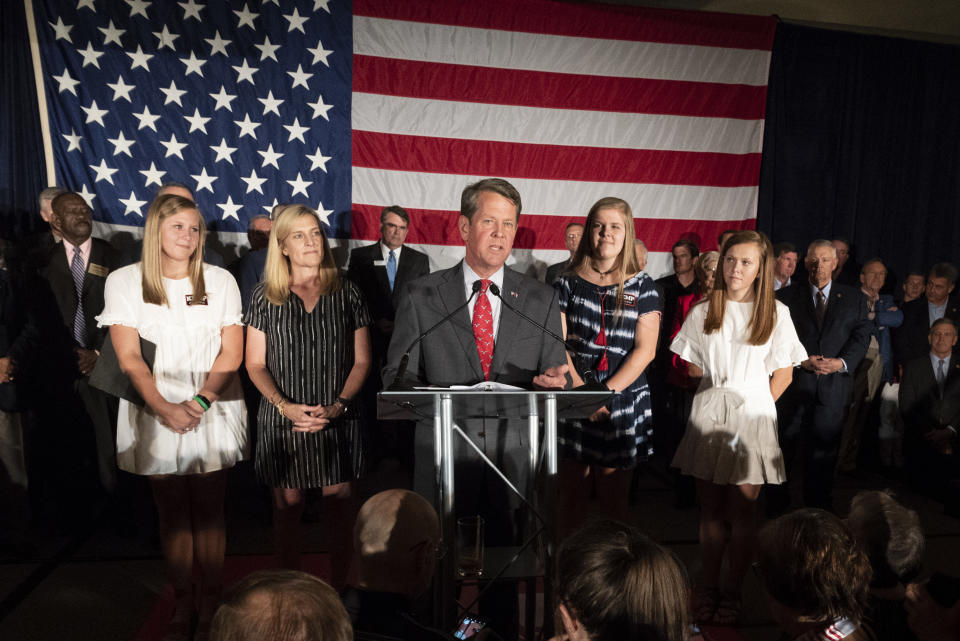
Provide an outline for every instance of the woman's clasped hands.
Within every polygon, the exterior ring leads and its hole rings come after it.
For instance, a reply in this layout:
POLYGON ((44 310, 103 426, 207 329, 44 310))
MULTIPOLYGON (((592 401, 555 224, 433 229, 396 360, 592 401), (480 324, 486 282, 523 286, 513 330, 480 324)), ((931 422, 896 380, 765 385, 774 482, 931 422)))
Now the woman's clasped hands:
POLYGON ((341 407, 336 404, 326 405, 311 405, 287 403, 283 405, 283 415, 294 423, 291 431, 312 433, 317 432, 325 428, 331 420, 338 417, 342 412, 341 407))

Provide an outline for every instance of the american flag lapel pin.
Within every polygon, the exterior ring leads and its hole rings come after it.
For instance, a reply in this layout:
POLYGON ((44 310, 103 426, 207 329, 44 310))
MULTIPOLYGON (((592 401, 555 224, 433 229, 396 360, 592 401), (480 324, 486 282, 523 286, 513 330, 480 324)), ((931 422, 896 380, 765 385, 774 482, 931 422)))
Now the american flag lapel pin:
POLYGON ((513 298, 518 298, 518 294, 516 291, 512 291, 511 289, 510 293, 513 298))

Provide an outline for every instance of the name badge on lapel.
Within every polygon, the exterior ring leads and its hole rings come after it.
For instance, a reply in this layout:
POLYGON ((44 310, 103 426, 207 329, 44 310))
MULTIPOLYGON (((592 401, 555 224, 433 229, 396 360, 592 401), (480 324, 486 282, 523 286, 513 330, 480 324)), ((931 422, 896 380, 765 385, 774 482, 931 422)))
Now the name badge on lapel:
POLYGON ((192 294, 185 295, 186 303, 189 306, 201 305, 206 306, 208 305, 208 298, 206 294, 200 299, 195 299, 192 294))
POLYGON ((376 267, 385 267, 386 265, 386 261, 384 260, 374 260, 372 264, 376 267))
POLYGON ((88 272, 93 275, 100 277, 106 277, 110 271, 107 267, 93 263, 92 262, 88 264, 88 272))

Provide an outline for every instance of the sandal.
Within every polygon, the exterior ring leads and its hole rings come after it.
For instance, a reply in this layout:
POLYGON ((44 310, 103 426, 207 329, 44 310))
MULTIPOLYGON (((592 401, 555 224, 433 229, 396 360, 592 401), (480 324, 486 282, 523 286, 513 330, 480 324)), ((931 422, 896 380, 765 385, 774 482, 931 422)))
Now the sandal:
POLYGON ((717 603, 716 609, 712 618, 712 624, 722 626, 733 626, 739 621, 742 608, 741 596, 739 592, 734 592, 724 591, 717 603))
POLYGON ((717 611, 721 596, 720 588, 700 586, 694 590, 693 609, 693 617, 695 622, 699 624, 707 624, 712 623, 717 611))
POLYGON ((174 590, 174 608, 161 641, 191 641, 194 629, 195 618, 192 595, 189 590, 174 590))

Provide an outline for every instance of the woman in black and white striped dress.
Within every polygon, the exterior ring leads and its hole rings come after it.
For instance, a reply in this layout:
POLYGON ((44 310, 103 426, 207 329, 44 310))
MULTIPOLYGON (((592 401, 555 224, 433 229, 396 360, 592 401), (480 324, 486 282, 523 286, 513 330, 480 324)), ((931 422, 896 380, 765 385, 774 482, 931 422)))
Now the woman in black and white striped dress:
POLYGON ((334 587, 343 587, 349 564, 355 506, 352 483, 361 474, 364 461, 360 408, 350 401, 358 394, 370 365, 369 314, 359 288, 340 276, 316 212, 305 205, 292 205, 280 212, 272 227, 263 281, 255 290, 245 320, 247 327, 246 365, 251 379, 263 396, 259 409, 255 468, 259 479, 274 488, 274 522, 276 546, 281 566, 297 568, 302 545, 300 519, 303 512, 305 489, 322 487, 328 524, 334 587))

